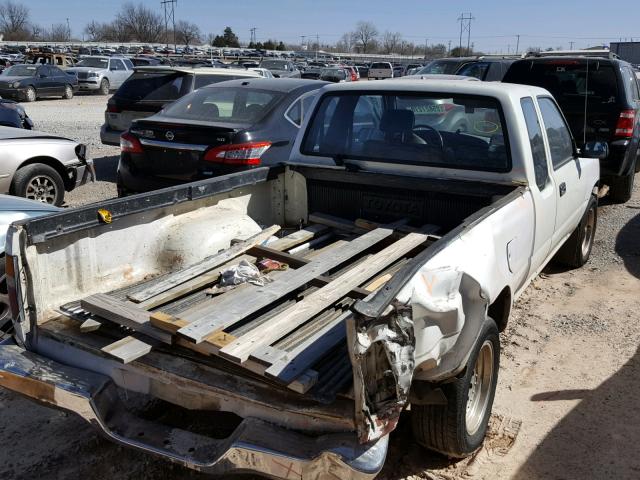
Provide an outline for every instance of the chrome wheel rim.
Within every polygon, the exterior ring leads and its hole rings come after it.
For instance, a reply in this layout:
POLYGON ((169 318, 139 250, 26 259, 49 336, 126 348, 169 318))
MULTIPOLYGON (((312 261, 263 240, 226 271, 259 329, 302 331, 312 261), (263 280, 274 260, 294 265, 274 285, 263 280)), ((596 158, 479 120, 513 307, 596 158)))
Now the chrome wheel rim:
POLYGON ((55 182, 51 177, 44 175, 40 175, 32 178, 27 185, 25 196, 26 198, 42 202, 43 203, 52 204, 55 202, 57 195, 57 188, 55 182))
POLYGON ((481 348, 472 373, 470 381, 466 411, 466 427, 468 435, 474 435, 479 429, 485 416, 489 402, 494 373, 494 364, 493 360, 494 356, 493 344, 489 340, 485 340, 481 348))
POLYGON ((593 238, 595 227, 595 209, 591 208, 588 213, 587 220, 585 223, 583 235, 583 239, 581 247, 581 251, 583 258, 587 256, 589 252, 593 238))
POLYGON ((34 89, 28 89, 27 92, 27 96, 29 101, 35 101, 36 97, 36 94, 34 89))
POLYGON ((69 86, 67 86, 65 90, 65 95, 67 98, 71 98, 73 93, 71 87, 69 86))

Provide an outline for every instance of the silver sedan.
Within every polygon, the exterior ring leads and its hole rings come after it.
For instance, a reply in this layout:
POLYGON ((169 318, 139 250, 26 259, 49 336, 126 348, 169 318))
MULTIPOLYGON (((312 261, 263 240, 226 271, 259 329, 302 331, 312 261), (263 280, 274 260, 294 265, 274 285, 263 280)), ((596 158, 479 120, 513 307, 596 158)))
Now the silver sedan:
POLYGON ((65 191, 70 191, 79 185, 95 178, 92 161, 86 158, 86 146, 69 139, 41 132, 0 126, 0 193, 7 193, 58 206, 62 205, 65 191))

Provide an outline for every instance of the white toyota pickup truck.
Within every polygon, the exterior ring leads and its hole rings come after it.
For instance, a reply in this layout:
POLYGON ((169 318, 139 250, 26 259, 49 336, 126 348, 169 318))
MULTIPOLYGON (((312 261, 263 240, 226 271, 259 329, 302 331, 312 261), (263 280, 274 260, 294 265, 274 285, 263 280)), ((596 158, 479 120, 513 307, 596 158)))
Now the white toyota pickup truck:
POLYGON ((50 406, 75 412, 112 440, 198 470, 219 473, 250 471, 277 478, 373 478, 383 467, 390 433, 407 407, 418 443, 453 457, 466 457, 481 445, 486 431, 497 383, 501 331, 507 324, 513 302, 552 257, 577 268, 590 256, 596 225, 599 169, 596 157, 605 154, 603 145, 591 144, 578 153, 559 107, 547 91, 527 86, 470 82, 393 81, 336 85, 323 88, 287 162, 123 199, 116 199, 14 223, 8 231, 6 272, 14 336, 0 344, 0 385, 50 406))

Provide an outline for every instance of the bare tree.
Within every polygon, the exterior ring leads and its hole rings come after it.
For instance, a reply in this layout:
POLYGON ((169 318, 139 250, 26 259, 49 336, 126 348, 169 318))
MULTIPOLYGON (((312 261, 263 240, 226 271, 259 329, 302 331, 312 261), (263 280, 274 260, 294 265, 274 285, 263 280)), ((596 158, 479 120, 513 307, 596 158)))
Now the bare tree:
POLYGON ((9 0, 0 5, 0 31, 4 36, 4 40, 25 40, 30 36, 29 19, 29 11, 27 7, 9 0))
POLYGON ((64 42, 69 41, 69 31, 67 25, 63 23, 53 24, 50 31, 44 34, 45 38, 49 41, 54 42, 64 42))
POLYGON ((402 40, 402 34, 399 32, 392 32, 386 31, 383 36, 382 45, 383 45, 384 53, 390 54, 396 52, 402 40))
POLYGON ((355 31, 353 32, 355 41, 358 43, 361 49, 362 53, 368 53, 373 50, 379 33, 374 24, 370 22, 361 21, 357 23, 355 31))
POLYGON ((356 42, 355 37, 355 32, 347 32, 342 35, 340 39, 336 45, 336 51, 343 52, 347 53, 352 51, 354 47, 356 42))
POLYGON ((201 39, 202 35, 200 29, 197 24, 182 20, 176 23, 176 38, 178 42, 188 46, 194 43, 201 43, 201 39))
POLYGON ((84 32, 87 36, 89 41, 100 41, 105 39, 105 31, 106 27, 105 24, 93 20, 85 26, 84 32))
POLYGON ((164 21, 162 17, 149 8, 141 4, 136 5, 130 2, 123 5, 122 10, 118 13, 114 22, 117 31, 121 27, 128 32, 131 40, 148 43, 154 43, 159 42, 163 39, 164 21))

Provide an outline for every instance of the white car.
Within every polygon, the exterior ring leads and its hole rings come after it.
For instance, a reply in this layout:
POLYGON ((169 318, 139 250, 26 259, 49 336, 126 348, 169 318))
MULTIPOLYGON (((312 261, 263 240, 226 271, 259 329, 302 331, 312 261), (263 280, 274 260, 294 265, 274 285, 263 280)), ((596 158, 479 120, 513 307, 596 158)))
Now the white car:
POLYGON ((253 67, 252 68, 248 68, 248 70, 256 72, 262 77, 265 78, 275 78, 271 71, 265 68, 253 67))
POLYGON ((103 95, 108 95, 110 91, 115 90, 120 87, 133 72, 134 66, 130 60, 124 57, 92 56, 85 56, 75 66, 66 70, 68 72, 72 72, 76 73, 80 90, 97 92, 103 95))
POLYGON ((394 72, 392 64, 388 62, 375 62, 371 64, 368 74, 368 79, 386 79, 394 77, 394 72))

